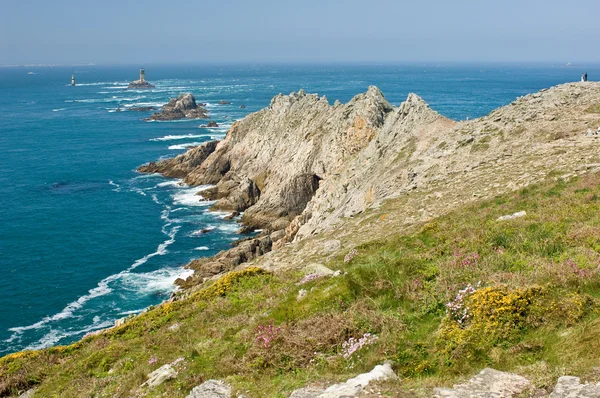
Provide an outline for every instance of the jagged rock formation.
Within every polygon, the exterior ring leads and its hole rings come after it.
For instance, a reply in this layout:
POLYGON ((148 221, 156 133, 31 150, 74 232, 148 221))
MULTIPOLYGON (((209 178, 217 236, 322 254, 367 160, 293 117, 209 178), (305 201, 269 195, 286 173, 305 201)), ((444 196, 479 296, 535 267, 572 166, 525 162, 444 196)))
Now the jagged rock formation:
POLYGON ((186 176, 197 167, 199 167, 216 148, 218 143, 217 141, 209 141, 189 150, 183 154, 171 159, 167 159, 159 162, 152 162, 139 168, 138 171, 146 173, 161 173, 167 177, 178 178, 182 178, 186 176))
MULTIPOLYGON (((348 220, 391 199, 411 198, 420 192, 429 192, 400 223, 410 223, 440 214, 465 200, 456 198, 468 194, 469 200, 522 187, 539 180, 548 170, 550 158, 558 146, 566 151, 583 150, 594 143, 594 138, 585 137, 585 131, 600 122, 599 114, 588 111, 600 103, 600 83, 573 83, 559 86, 523 97, 483 118, 456 123, 434 112, 421 98, 412 93, 399 107, 392 106, 377 88, 371 87, 345 104, 330 105, 326 97, 301 92, 276 96, 268 107, 233 124, 224 140, 213 147, 196 148, 173 159, 146 166, 139 169, 183 178, 190 185, 211 184, 215 186, 202 195, 216 201, 215 209, 244 211, 241 221, 248 229, 259 228, 278 233, 272 248, 279 249, 290 242, 302 240, 324 231, 340 231, 339 226, 345 225, 346 235, 357 232, 348 230, 348 220), (574 141, 583 142, 579 148, 561 143, 574 141), (525 171, 521 165, 527 160, 531 166, 525 171)), ((589 162, 596 155, 592 152, 579 158, 557 154, 560 168, 574 169, 579 162, 589 162)), ((277 263, 278 255, 274 254, 265 261, 267 268, 277 263)))
POLYGON ((186 118, 191 119, 204 119, 208 118, 208 111, 200 105, 197 104, 193 95, 189 93, 185 93, 176 98, 172 98, 167 104, 162 107, 160 111, 152 115, 145 120, 155 120, 159 121, 172 120, 177 120, 186 118))

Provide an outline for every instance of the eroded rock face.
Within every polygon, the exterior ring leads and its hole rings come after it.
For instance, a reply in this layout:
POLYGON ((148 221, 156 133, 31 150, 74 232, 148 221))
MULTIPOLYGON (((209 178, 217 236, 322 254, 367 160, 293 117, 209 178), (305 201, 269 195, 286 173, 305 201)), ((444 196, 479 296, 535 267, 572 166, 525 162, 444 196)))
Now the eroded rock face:
POLYGON ((160 121, 171 120, 177 120, 186 118, 191 119, 203 119, 208 118, 208 111, 204 108, 196 103, 194 96, 189 93, 185 93, 176 98, 172 98, 167 104, 162 107, 160 111, 152 115, 145 120, 156 120, 160 121))

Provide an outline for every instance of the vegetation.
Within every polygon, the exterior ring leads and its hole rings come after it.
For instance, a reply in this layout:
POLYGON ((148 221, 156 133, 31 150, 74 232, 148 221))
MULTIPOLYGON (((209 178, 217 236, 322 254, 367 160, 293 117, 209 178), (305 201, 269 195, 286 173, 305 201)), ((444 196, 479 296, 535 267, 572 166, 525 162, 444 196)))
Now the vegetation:
POLYGON ((325 265, 342 273, 337 277, 305 278, 297 272, 270 273, 254 268, 233 272, 180 300, 155 307, 119 327, 69 346, 13 354, 0 359, 0 396, 10 395, 37 385, 37 395, 47 397, 98 396, 127 397, 140 395, 182 397, 208 377, 225 379, 248 397, 285 397, 294 389, 316 381, 334 382, 352 377, 390 359, 403 382, 383 384, 382 391, 390 396, 425 396, 433 386, 448 385, 487 366, 518 372, 542 388, 552 388, 558 375, 573 374, 597 381, 598 351, 600 347, 600 175, 590 175, 567 183, 563 181, 526 188, 518 192, 468 206, 424 225, 417 233, 376 241, 345 251, 325 265), (152 390, 140 388, 148 373, 179 358, 185 359, 177 364, 178 377, 152 390), (498 222, 499 216, 526 210, 527 216, 498 222), (304 298, 297 299, 301 288, 308 292, 304 298))
POLYGON ((587 108, 586 111, 588 113, 600 114, 600 104, 596 104, 587 108))

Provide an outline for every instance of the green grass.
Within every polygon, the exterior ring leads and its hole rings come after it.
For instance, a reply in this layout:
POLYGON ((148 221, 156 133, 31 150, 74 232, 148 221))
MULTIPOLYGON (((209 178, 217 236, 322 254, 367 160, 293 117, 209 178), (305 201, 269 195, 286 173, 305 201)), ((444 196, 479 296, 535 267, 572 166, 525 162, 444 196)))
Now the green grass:
POLYGON ((587 113, 600 114, 600 104, 595 104, 586 109, 586 111, 587 113))
POLYGON ((390 359, 403 382, 386 384, 382 388, 392 396, 426 396, 433 386, 448 385, 487 366, 521 373, 542 388, 552 388, 558 375, 571 374, 599 381, 597 352, 600 348, 600 217, 600 176, 590 175, 575 181, 538 185, 469 206, 423 225, 418 232, 367 243, 357 248, 358 255, 345 263, 346 251, 327 263, 330 268, 343 271, 341 277, 321 278, 299 286, 302 275, 292 272, 273 274, 253 270, 229 275, 182 300, 156 307, 120 327, 69 346, 17 354, 0 359, 0 396, 9 396, 38 385, 36 396, 49 397, 105 396, 126 397, 137 395, 183 397, 196 385, 209 378, 227 379, 238 392, 250 397, 285 397, 294 389, 316 381, 331 383, 346 379, 390 359), (149 372, 180 357, 185 359, 178 367, 178 377, 149 392, 139 388, 149 372), (477 290, 463 301, 470 318, 461 325, 445 308, 469 284, 477 290), (359 338, 365 333, 377 334, 379 340, 344 359, 343 343, 352 337, 359 338), (259 325, 277 328, 268 347, 256 340, 259 325), (498 223, 497 217, 524 210, 528 216, 498 223), (299 302, 296 298, 300 289, 307 289, 308 296, 299 302), (169 328, 179 323, 177 331, 169 328))

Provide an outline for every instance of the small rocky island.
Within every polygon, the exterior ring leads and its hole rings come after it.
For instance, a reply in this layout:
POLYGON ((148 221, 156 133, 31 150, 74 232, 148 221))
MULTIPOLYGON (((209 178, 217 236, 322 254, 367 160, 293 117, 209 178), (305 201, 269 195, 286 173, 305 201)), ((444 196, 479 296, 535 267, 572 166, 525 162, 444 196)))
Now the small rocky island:
POLYGON ((150 89, 155 87, 154 85, 150 83, 145 80, 145 71, 142 67, 140 70, 140 79, 132 82, 128 85, 128 89, 150 89))
POLYGON ((145 119, 151 121, 164 121, 186 119, 207 119, 209 111, 197 103, 193 95, 189 93, 185 93, 176 98, 173 98, 157 112, 145 119))

